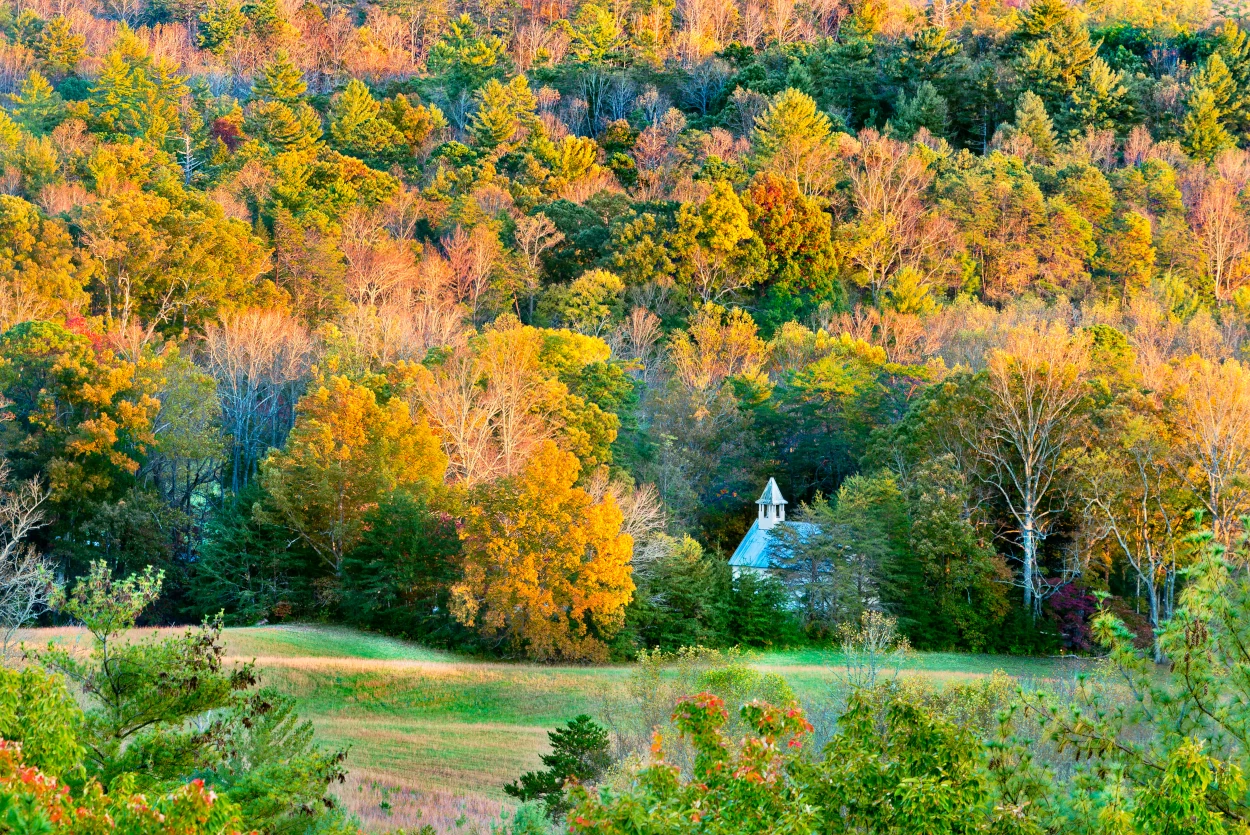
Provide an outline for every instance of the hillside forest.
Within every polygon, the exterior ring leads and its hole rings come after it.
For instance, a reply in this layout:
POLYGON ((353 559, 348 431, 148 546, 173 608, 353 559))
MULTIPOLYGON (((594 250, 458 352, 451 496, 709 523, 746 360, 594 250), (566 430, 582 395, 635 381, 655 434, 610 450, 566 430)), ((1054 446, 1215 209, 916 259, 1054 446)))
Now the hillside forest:
POLYGON ((40 616, 51 589, 107 565, 119 577, 161 571, 163 594, 143 607, 142 623, 334 621, 484 655, 567 661, 631 658, 639 649, 822 643, 869 610, 890 613, 915 648, 1026 653, 1089 652, 1093 613, 1112 610, 1153 653, 1204 548, 1200 531, 1231 547, 1250 508, 1250 367, 1244 364, 1250 289, 1250 39, 1233 12, 1197 0, 1010 3, 997 0, 586 0, 383 0, 351 4, 290 0, 23 0, 0 9, 0 376, 5 571, 24 579, 4 601, 9 624, 40 616), (793 541, 778 576, 732 575, 727 565, 769 477, 776 477, 794 518, 819 523, 820 535, 793 541))

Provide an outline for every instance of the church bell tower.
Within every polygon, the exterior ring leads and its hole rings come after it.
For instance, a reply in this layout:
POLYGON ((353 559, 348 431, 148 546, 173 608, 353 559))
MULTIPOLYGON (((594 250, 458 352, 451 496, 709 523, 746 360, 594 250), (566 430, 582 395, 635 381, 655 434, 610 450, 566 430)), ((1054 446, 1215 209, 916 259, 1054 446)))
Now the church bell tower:
POLYGON ((759 508, 758 527, 762 530, 770 530, 779 522, 785 521, 785 507, 787 502, 782 495, 774 479, 771 476, 765 488, 757 503, 759 508))

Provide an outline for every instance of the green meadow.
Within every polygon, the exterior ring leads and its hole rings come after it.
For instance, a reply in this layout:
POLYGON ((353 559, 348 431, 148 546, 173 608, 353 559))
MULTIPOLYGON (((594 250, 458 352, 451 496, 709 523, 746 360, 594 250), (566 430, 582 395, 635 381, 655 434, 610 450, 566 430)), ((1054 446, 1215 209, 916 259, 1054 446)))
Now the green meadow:
MULTIPOLYGON (((326 745, 347 748, 350 777, 336 793, 373 830, 432 824, 438 832, 471 831, 513 806, 501 786, 539 764, 549 730, 583 712, 597 717, 619 705, 631 672, 631 665, 559 666, 480 660, 345 628, 314 625, 279 625, 225 630, 227 657, 233 663, 255 662, 263 682, 294 696, 326 745)), ((1032 658, 944 653, 913 653, 901 667, 906 673, 941 682, 987 676, 999 669, 1023 681, 1052 680, 1073 676, 1085 662, 1071 658, 1032 658)), ((804 649, 750 654, 747 661, 758 670, 781 675, 801 699, 818 699, 835 687, 842 654, 832 650, 804 649)), ((79 640, 74 630, 32 630, 27 640, 79 640)))

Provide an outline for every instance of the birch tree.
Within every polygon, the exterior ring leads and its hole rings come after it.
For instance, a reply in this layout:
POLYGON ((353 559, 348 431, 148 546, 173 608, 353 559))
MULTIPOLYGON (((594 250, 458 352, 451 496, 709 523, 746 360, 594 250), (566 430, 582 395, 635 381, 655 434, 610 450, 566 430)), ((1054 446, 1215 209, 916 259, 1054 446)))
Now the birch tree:
POLYGON ((48 496, 47 491, 34 479, 15 485, 11 484, 8 463, 0 463, 0 663, 8 663, 17 630, 33 619, 46 606, 55 587, 52 565, 26 542, 28 535, 45 524, 44 504, 48 496))
POLYGON ((1230 545, 1239 520, 1250 508, 1250 369, 1232 358, 1219 363, 1194 355, 1180 365, 1169 411, 1175 440, 1175 469, 1205 509, 1216 537, 1222 543, 1230 545))
POLYGON ((1185 502, 1182 498, 1183 486, 1170 466, 1166 427, 1149 417, 1134 414, 1115 430, 1119 437, 1105 452, 1089 459, 1083 467, 1089 488, 1087 503, 1102 523, 1113 550, 1123 557, 1144 589, 1148 604, 1149 621, 1155 633, 1153 656, 1157 664, 1163 660, 1158 638, 1160 626, 1170 618, 1174 602, 1175 582, 1187 532, 1185 502))
POLYGON ((982 467, 981 477, 1001 498, 1014 524, 1014 535, 1019 546, 1024 606, 1031 616, 1038 614, 1044 597, 1038 563, 1039 549, 1060 514, 1067 508, 1070 491, 1071 452, 1081 443, 1083 427, 1082 413, 1089 362, 1087 339, 1057 324, 1037 329, 1019 328, 1010 332, 1003 348, 989 351, 981 396, 982 420, 964 425, 982 467))
POLYGON ((216 382, 216 392, 220 401, 222 427, 230 439, 226 472, 229 488, 236 492, 248 483, 268 448, 280 445, 294 422, 294 407, 312 361, 313 343, 307 331, 292 319, 277 311, 252 309, 226 315, 220 323, 207 326, 201 346, 200 362, 216 382))

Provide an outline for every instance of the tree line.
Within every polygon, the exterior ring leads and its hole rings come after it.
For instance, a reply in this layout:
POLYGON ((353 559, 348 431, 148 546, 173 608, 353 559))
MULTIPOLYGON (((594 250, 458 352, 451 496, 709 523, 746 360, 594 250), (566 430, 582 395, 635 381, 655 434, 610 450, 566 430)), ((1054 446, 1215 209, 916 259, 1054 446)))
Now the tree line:
POLYGON ((167 592, 146 617, 168 623, 222 611, 233 622, 330 617, 447 646, 549 659, 603 659, 642 648, 822 641, 869 608, 892 611, 918 647, 1016 651, 1086 650, 1099 594, 1148 642, 1173 614, 1203 525, 1231 544, 1247 509, 1249 371, 1240 361, 1250 297, 1247 122, 1250 45, 1238 21, 1204 5, 939 3, 921 10, 899 3, 422 4, 336 5, 108 0, 100 5, 27 3, 0 9, 0 383, 5 491, 0 505, 9 625, 32 617, 52 590, 103 560, 123 573, 163 569, 167 592), (724 561, 751 523, 753 498, 772 475, 821 535, 786 545, 777 577, 733 576, 724 561))

